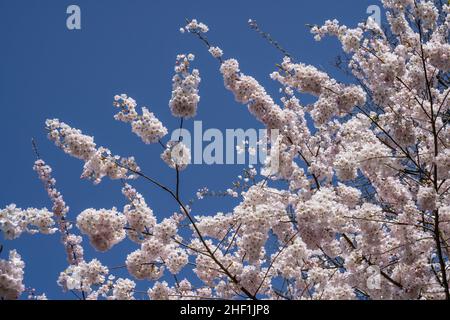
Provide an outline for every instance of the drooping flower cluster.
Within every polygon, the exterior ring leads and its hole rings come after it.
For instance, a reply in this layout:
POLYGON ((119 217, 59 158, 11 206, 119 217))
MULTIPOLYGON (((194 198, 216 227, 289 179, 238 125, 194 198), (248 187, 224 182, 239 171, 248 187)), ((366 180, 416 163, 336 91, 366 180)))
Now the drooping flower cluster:
POLYGON ((111 300, 134 300, 134 290, 136 286, 136 284, 133 280, 119 278, 114 284, 113 287, 112 292, 112 296, 108 298, 111 300))
POLYGON ((135 110, 137 105, 134 99, 124 94, 114 96, 114 106, 122 110, 114 116, 115 119, 121 121, 131 123, 132 131, 141 138, 144 143, 149 144, 158 142, 161 139, 168 133, 167 128, 156 118, 154 114, 144 107, 142 109, 142 115, 139 115, 135 110))
POLYGON ((137 279, 141 280, 146 279, 151 280, 155 280, 159 279, 163 276, 165 269, 161 264, 158 257, 153 256, 148 254, 148 252, 143 250, 136 250, 128 255, 126 261, 127 268, 129 273, 137 279))
POLYGON ((163 277, 166 268, 174 275, 179 273, 188 263, 188 255, 185 249, 180 247, 180 241, 177 236, 179 219, 176 215, 172 217, 164 219, 162 222, 154 226, 152 230, 152 234, 147 234, 146 239, 141 245, 141 249, 135 251, 128 255, 126 262, 128 271, 137 279, 144 279, 157 280, 163 277))
POLYGON ((14 300, 19 298, 19 297, 25 289, 23 284, 24 270, 25 264, 16 250, 9 251, 9 260, 0 259, 0 300, 14 300))
POLYGON ((167 265, 169 271, 173 274, 178 274, 187 264, 189 260, 188 253, 187 255, 186 250, 185 250, 179 247, 170 248, 172 249, 168 252, 170 252, 167 257, 166 265, 167 265))
POLYGON ((97 259, 93 259, 92 261, 79 263, 78 265, 72 265, 68 267, 65 271, 60 273, 58 280, 58 285, 62 287, 64 291, 77 290, 82 291, 86 293, 90 293, 93 289, 94 286, 98 286, 104 283, 109 272, 108 268, 102 265, 97 259))
POLYGON ((284 115, 281 109, 267 93, 263 87, 252 77, 240 73, 239 64, 237 60, 233 59, 228 59, 221 64, 220 71, 223 76, 225 85, 227 89, 233 92, 237 101, 248 105, 249 110, 255 117, 266 125, 270 129, 282 129, 285 123, 284 119, 284 115))
POLYGON ((84 234, 88 235, 92 246, 99 251, 103 252, 108 250, 116 244, 122 241, 126 235, 125 230, 126 222, 126 218, 123 214, 118 212, 115 207, 110 210, 102 209, 98 210, 92 209, 85 209, 77 218, 77 226, 81 231, 84 234))
POLYGON ((83 134, 82 131, 71 127, 57 119, 48 119, 45 123, 46 127, 48 131, 48 136, 50 140, 54 142, 56 146, 61 148, 64 152, 72 156, 82 160, 87 161, 95 154, 96 150, 96 145, 94 141, 94 138, 83 134))
POLYGON ((41 209, 29 208, 24 210, 17 208, 15 204, 11 204, 4 209, 0 211, 0 229, 3 233, 5 238, 10 240, 18 238, 24 232, 32 234, 40 233, 47 234, 55 233, 57 229, 53 227, 55 223, 53 219, 53 213, 45 209, 41 209))
POLYGON ((102 179, 106 176, 114 180, 125 179, 132 179, 136 177, 135 172, 139 172, 140 170, 135 161, 134 157, 124 158, 112 155, 109 149, 100 147, 89 160, 85 163, 83 172, 81 178, 91 179, 96 184, 100 183, 102 179), (131 170, 132 174, 128 174, 131 170))
POLYGON ((450 44, 444 39, 445 35, 441 35, 436 33, 433 39, 427 43, 424 47, 424 51, 429 58, 431 64, 444 72, 450 72, 450 44))
POLYGON ((169 300, 173 299, 172 296, 174 295, 174 291, 169 288, 168 283, 165 281, 161 282, 156 282, 154 286, 150 289, 148 290, 148 294, 151 300, 169 300))
POLYGON ((175 70, 175 74, 172 80, 172 95, 168 105, 174 117, 191 118, 195 116, 197 112, 197 107, 200 100, 200 97, 197 90, 201 80, 198 69, 194 69, 189 73, 189 68, 191 63, 194 59, 194 55, 190 54, 186 55, 182 54, 177 56, 175 70))
POLYGON ((94 138, 83 134, 80 130, 72 128, 66 124, 56 119, 46 121, 46 125, 49 139, 51 140, 66 153, 84 161, 85 163, 81 178, 91 179, 96 184, 100 183, 103 177, 107 176, 113 179, 131 179, 136 177, 128 172, 131 170, 136 172, 140 170, 133 157, 127 158, 122 158, 118 156, 112 156, 111 151, 103 147, 96 148, 94 138))
POLYGON ((282 72, 278 71, 271 74, 272 79, 276 80, 285 86, 293 88, 301 92, 310 94, 318 98, 312 107, 311 114, 317 127, 326 123, 336 116, 342 116, 348 114, 356 106, 363 106, 366 100, 366 95, 361 87, 353 85, 346 86, 338 83, 324 72, 320 71, 314 67, 303 64, 298 64, 292 63, 291 59, 286 57, 281 65, 282 72))
POLYGON ((141 242, 144 235, 148 233, 152 230, 156 223, 156 218, 154 217, 152 209, 147 205, 145 200, 143 196, 139 193, 134 188, 127 184, 122 188, 122 192, 126 198, 131 202, 125 206, 123 211, 125 216, 127 220, 128 226, 127 233, 129 238, 136 242, 141 242))

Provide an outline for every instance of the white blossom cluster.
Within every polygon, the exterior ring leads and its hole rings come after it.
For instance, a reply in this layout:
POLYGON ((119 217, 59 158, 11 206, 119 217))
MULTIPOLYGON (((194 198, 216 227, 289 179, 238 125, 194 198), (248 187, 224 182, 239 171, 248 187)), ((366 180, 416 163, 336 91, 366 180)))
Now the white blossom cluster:
POLYGON ((198 69, 193 69, 191 73, 189 69, 191 62, 195 59, 193 54, 186 55, 182 54, 177 56, 175 70, 175 74, 172 80, 172 95, 169 102, 169 106, 173 116, 184 118, 191 118, 195 116, 197 112, 197 107, 200 100, 200 97, 198 93, 198 87, 201 80, 198 69))
POLYGON ((56 180, 52 176, 52 168, 46 164, 43 160, 39 159, 34 163, 33 169, 37 172, 39 179, 43 182, 47 192, 53 204, 52 212, 60 219, 63 219, 66 215, 69 210, 69 208, 66 204, 60 192, 55 188, 56 180))
POLYGON ((170 252, 167 257, 166 265, 167 265, 169 271, 173 274, 178 274, 187 264, 189 260, 188 253, 187 255, 186 250, 185 250, 179 247, 175 247, 175 248, 170 250, 170 252))
POLYGON ((111 274, 106 278, 106 269, 99 268, 97 271, 100 275, 98 279, 91 288, 90 290, 84 291, 86 300, 97 300, 101 299, 112 300, 135 300, 135 291, 136 283, 130 279, 124 278, 117 278, 111 274))
MULTIPOLYGON (((254 187, 239 195, 245 199, 229 214, 218 213, 212 216, 196 216, 196 227, 206 239, 206 246, 219 247, 215 252, 216 260, 201 254, 197 255, 195 272, 202 281, 220 292, 220 297, 229 297, 229 286, 244 286, 250 293, 257 292, 279 298, 279 292, 274 291, 262 276, 267 265, 272 266, 266 278, 282 275, 287 281, 295 281, 283 292, 289 292, 289 298, 335 299, 354 299, 360 297, 379 299, 444 298, 450 294, 441 280, 446 274, 441 265, 447 266, 445 240, 435 239, 436 228, 445 236, 448 232, 449 174, 448 129, 449 91, 442 77, 449 70, 448 45, 449 5, 442 5, 440 9, 431 1, 384 1, 391 30, 398 41, 390 42, 391 38, 372 19, 352 29, 331 20, 311 29, 317 41, 328 35, 337 37, 350 58, 348 69, 358 79, 358 85, 344 85, 317 68, 285 58, 271 77, 283 85, 282 107, 278 106, 261 85, 253 78, 242 74, 236 59, 222 61, 220 69, 227 89, 233 92, 237 101, 248 105, 250 112, 268 127, 281 129, 282 133, 275 144, 278 154, 278 171, 268 174, 273 179, 287 180, 290 186, 286 193, 263 186, 254 187), (375 288, 370 286, 371 268, 382 268, 381 283, 375 288), (223 282, 216 259, 225 265, 237 278, 223 282), (295 93, 312 95, 318 100, 303 108, 295 93), (276 235, 279 249, 268 256, 269 232, 276 235), (308 123, 307 112, 315 123, 308 123)), ((168 299, 174 289, 161 282, 151 289, 152 297, 168 299)), ((204 250, 202 242, 195 238, 189 246, 204 250)))
POLYGON ((108 148, 99 147, 92 157, 85 163, 81 178, 91 179, 96 184, 100 183, 102 179, 106 176, 114 180, 125 179, 131 179, 136 178, 135 172, 139 172, 140 170, 135 161, 134 157, 122 158, 119 156, 113 156, 108 148), (129 174, 130 171, 134 173, 129 174))
POLYGON ((79 263, 78 265, 72 265, 68 267, 65 271, 60 273, 58 280, 58 285, 62 287, 65 291, 76 290, 82 291, 86 293, 90 293, 93 289, 94 286, 98 286, 104 283, 109 272, 108 268, 102 265, 97 259, 93 259, 92 261, 79 263))
POLYGON ((191 151, 183 142, 177 141, 169 141, 166 148, 162 154, 161 153, 161 158, 170 168, 175 169, 182 171, 186 169, 191 162, 191 151))
POLYGON ((112 208, 111 210, 102 209, 98 210, 92 209, 86 209, 78 215, 76 224, 82 233, 88 235, 92 246, 99 251, 103 252, 110 249, 125 238, 126 234, 124 229, 127 221, 125 216, 122 213, 118 212, 116 208, 112 208))
POLYGON ((425 53, 428 55, 431 64, 444 72, 450 72, 450 43, 446 42, 445 37, 443 40, 443 35, 436 34, 434 39, 428 42, 424 48, 425 53))
POLYGON ((48 136, 50 140, 54 142, 56 146, 60 147, 64 152, 72 156, 82 160, 87 161, 95 154, 96 150, 96 145, 94 141, 94 138, 83 134, 81 130, 73 128, 57 119, 48 119, 45 123, 46 127, 48 131, 48 136))
POLYGON ((23 286, 24 270, 25 264, 16 250, 9 251, 9 259, 7 260, 0 259, 0 298, 7 300, 14 300, 19 298, 19 297, 25 289, 24 284, 23 286))
POLYGON ((129 174, 130 170, 137 172, 139 169, 133 157, 127 158, 122 158, 118 156, 113 156, 109 149, 102 147, 96 148, 94 138, 83 134, 80 130, 72 128, 66 124, 56 119, 46 121, 46 127, 49 132, 47 137, 51 140, 66 153, 84 161, 85 163, 81 178, 91 179, 96 184, 100 183, 103 177, 107 176, 113 179, 131 179, 137 177, 133 174, 129 174))
POLYGON ((237 60, 233 59, 228 59, 221 64, 220 71, 223 76, 225 85, 227 89, 233 92, 237 101, 248 105, 249 110, 255 117, 266 125, 270 129, 278 129, 283 128, 285 123, 283 111, 273 100, 267 93, 263 87, 252 77, 240 73, 239 64, 237 60))
POLYGON ((152 280, 156 280, 161 278, 164 274, 165 268, 161 264, 161 262, 152 260, 159 260, 159 258, 151 255, 147 254, 147 251, 141 250, 137 250, 127 255, 126 263, 128 271, 131 275, 137 279, 141 280, 145 279, 152 280))
POLYGON ((69 208, 66 204, 61 193, 56 188, 56 181, 52 176, 52 168, 40 159, 35 162, 33 169, 37 172, 39 178, 43 183, 49 197, 53 204, 52 211, 57 221, 58 228, 61 235, 61 239, 66 251, 67 257, 69 264, 75 264, 84 261, 84 251, 82 245, 81 247, 82 238, 71 233, 69 231, 73 226, 67 220, 67 215, 69 208))
POLYGON ((11 204, 4 209, 0 210, 0 229, 3 233, 5 238, 11 240, 20 237, 22 233, 37 234, 35 233, 52 234, 58 230, 54 228, 55 222, 53 219, 53 213, 45 209, 27 208, 29 209, 24 210, 17 208, 15 204, 11 204))
POLYGON ((154 114, 144 107, 142 109, 142 115, 139 115, 135 110, 137 105, 134 99, 131 98, 124 94, 114 96, 114 106, 121 109, 119 113, 115 115, 115 119, 121 121, 131 123, 132 131, 141 138, 144 143, 148 144, 155 143, 162 139, 168 132, 167 128, 158 120, 154 114))
POLYGON ((108 298, 111 300, 134 300, 134 290, 136 286, 136 284, 133 280, 119 278, 114 284, 113 287, 112 292, 112 296, 108 298))
POLYGON ((178 229, 178 221, 173 217, 164 219, 162 222, 154 226, 152 236, 149 236, 141 245, 141 249, 135 251, 128 255, 126 262, 128 271, 137 279, 143 279, 158 280, 163 276, 166 269, 173 274, 178 274, 188 263, 188 255, 185 249, 180 247, 176 237, 178 229))
POLYGON ((197 21, 197 19, 192 19, 185 27, 180 29, 181 32, 186 32, 184 31, 192 32, 207 33, 209 30, 208 26, 201 22, 197 21))
POLYGON ((217 47, 211 47, 210 46, 209 51, 214 58, 221 58, 223 55, 223 50, 221 48, 217 47))
POLYGON ((41 294, 42 295, 37 295, 34 293, 33 293, 28 296, 29 301, 30 300, 43 301, 48 300, 48 299, 45 293, 41 294))
POLYGON ((315 34, 315 38, 318 42, 326 35, 332 35, 338 37, 342 43, 344 51, 348 53, 353 52, 359 49, 361 40, 363 39, 363 28, 349 29, 345 26, 339 25, 339 21, 335 19, 336 20, 327 20, 324 25, 320 27, 316 26, 312 27, 311 32, 315 34))
POLYGON ((169 300, 174 299, 170 297, 174 294, 174 290, 171 289, 166 281, 162 281, 164 282, 156 282, 154 286, 150 289, 148 290, 148 294, 151 300, 169 300))
MULTIPOLYGON (((35 209, 21 210, 12 205, 0 212, 0 228, 10 240, 25 232, 53 233, 54 216, 63 235, 63 242, 77 258, 69 259, 70 265, 59 277, 58 282, 63 289, 81 292, 86 299, 135 300, 139 281, 148 284, 147 297, 156 300, 185 299, 372 299, 450 299, 448 240, 450 236, 450 209, 449 46, 450 6, 427 0, 382 0, 390 29, 388 33, 371 19, 351 29, 332 19, 310 29, 318 41, 330 35, 338 39, 348 60, 338 66, 354 79, 347 84, 341 83, 322 70, 296 61, 287 55, 270 76, 281 87, 279 104, 254 77, 242 73, 237 59, 222 59, 223 51, 206 40, 207 26, 193 19, 181 31, 191 33, 206 44, 211 54, 218 60, 225 87, 270 131, 279 130, 280 134, 271 142, 268 159, 258 175, 257 168, 249 168, 223 195, 230 195, 236 203, 229 211, 205 212, 184 199, 185 192, 179 192, 181 171, 190 163, 190 151, 181 139, 164 144, 160 140, 168 131, 146 107, 138 115, 136 101, 126 95, 116 95, 114 105, 120 109, 115 119, 131 124, 133 131, 146 143, 159 142, 165 149, 160 157, 171 168, 177 170, 176 184, 166 185, 140 172, 133 159, 115 157, 105 148, 96 146, 93 138, 57 120, 46 121, 50 139, 67 153, 86 162, 83 176, 99 182, 104 176, 122 180, 138 172, 173 200, 176 212, 160 220, 156 208, 151 209, 140 192, 125 182, 121 191, 127 200, 123 211, 86 209, 77 218, 77 226, 98 251, 107 251, 127 237, 139 246, 127 255, 124 268, 135 279, 115 278, 98 260, 84 261, 80 236, 67 232, 71 225, 65 220, 68 209, 51 176, 51 168, 39 159, 34 168, 43 182, 53 204, 53 212, 35 209), (313 100, 308 106, 303 104, 304 94, 313 100), (178 280, 185 270, 193 278, 178 280)), ((199 71, 189 69, 194 56, 178 55, 170 107, 174 117, 189 118, 197 114, 199 71)), ((15 251, 11 251, 9 261, 0 260, 0 297, 15 299, 24 291, 23 278, 24 263, 15 251)), ((206 187, 196 193, 198 201, 215 194, 206 187)))
POLYGON ((363 105, 366 101, 366 95, 362 88, 354 85, 346 86, 339 84, 333 79, 323 72, 314 67, 303 64, 298 64, 292 63, 290 58, 285 58, 281 66, 282 72, 277 71, 271 74, 272 79, 276 80, 285 86, 293 88, 301 92, 310 94, 318 98, 312 107, 311 115, 315 122, 316 126, 324 125, 334 117, 348 114, 354 107, 363 105))
POLYGON ((142 240, 145 234, 150 232, 156 224, 156 219, 151 208, 147 204, 143 196, 139 193, 134 188, 127 184, 122 188, 123 195, 131 202, 124 207, 123 212, 127 220, 128 226, 127 233, 129 238, 134 241, 140 243, 142 240))

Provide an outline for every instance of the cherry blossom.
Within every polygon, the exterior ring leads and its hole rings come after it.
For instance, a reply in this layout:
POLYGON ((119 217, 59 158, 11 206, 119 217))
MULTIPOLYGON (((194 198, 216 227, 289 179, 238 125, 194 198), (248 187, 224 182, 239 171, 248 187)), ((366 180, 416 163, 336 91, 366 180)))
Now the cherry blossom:
POLYGON ((178 117, 190 118, 195 116, 197 112, 197 106, 200 100, 200 97, 198 93, 198 87, 201 80, 198 69, 193 69, 191 73, 189 71, 190 64, 194 59, 194 55, 190 54, 186 55, 182 54, 177 56, 175 71, 176 73, 171 81, 173 82, 172 89, 172 96, 169 102, 169 106, 173 116, 178 117))
POLYGON ((24 210, 17 208, 15 204, 11 204, 4 209, 0 211, 0 229, 3 233, 5 238, 11 240, 19 237, 24 232, 32 234, 35 234, 39 232, 45 234, 50 234, 54 233, 58 230, 52 226, 56 223, 53 219, 53 213, 45 209, 41 209, 29 208, 24 210))
POLYGON ((83 234, 88 235, 91 243, 98 251, 106 251, 124 239, 126 234, 124 228, 126 224, 126 217, 121 213, 117 212, 116 207, 110 210, 102 209, 98 210, 92 209, 87 209, 80 213, 77 218, 77 226, 83 234))
POLYGON ((81 178, 92 179, 95 184, 100 183, 103 177, 108 176, 113 179, 131 179, 135 177, 133 174, 127 175, 129 170, 140 171, 133 157, 127 158, 122 158, 118 156, 112 156, 111 151, 103 147, 96 148, 94 138, 83 134, 81 130, 75 129, 57 119, 46 120, 46 125, 49 139, 51 140, 66 153, 81 160, 85 161, 83 172, 81 178))
POLYGON ((153 210, 146 204, 145 200, 142 195, 137 192, 134 188, 127 184, 122 188, 122 193, 126 196, 130 203, 125 206, 123 211, 125 216, 127 220, 128 226, 127 233, 129 238, 138 243, 142 241, 143 235, 153 229, 156 224, 156 218, 154 217, 153 210))
POLYGON ((69 266, 66 270, 60 273, 58 280, 58 284, 65 290, 81 290, 84 292, 90 293, 93 289, 93 286, 97 286, 103 284, 109 271, 107 267, 103 266, 97 259, 93 259, 92 261, 88 262, 83 262, 77 265, 73 265, 69 266))
POLYGON ((223 56, 223 50, 218 47, 211 47, 209 50, 209 51, 214 58, 219 58, 223 56))
POLYGON ((167 147, 163 153, 161 154, 161 158, 170 168, 180 170, 180 171, 185 170, 191 161, 191 152, 183 142, 177 141, 171 141, 167 143, 167 147))
POLYGON ((24 275, 24 271, 25 264, 16 250, 9 251, 9 259, 7 260, 0 259, 0 298, 8 300, 13 300, 19 298, 19 297, 25 289, 23 282, 24 275))
MULTIPOLYGON (((343 50, 335 66, 346 74, 345 82, 317 67, 300 62, 259 26, 255 20, 249 20, 250 27, 284 55, 269 77, 280 90, 267 89, 255 78, 243 71, 238 59, 224 56, 224 51, 207 38, 208 27, 194 18, 179 30, 205 43, 227 90, 269 131, 279 133, 270 143, 269 154, 264 165, 248 168, 220 193, 199 184, 189 195, 181 182, 191 162, 191 152, 182 139, 162 142, 169 131, 149 108, 137 109, 137 101, 125 94, 115 95, 113 105, 119 110, 114 119, 130 124, 131 130, 146 144, 158 143, 163 149, 160 159, 173 171, 174 182, 159 181, 153 169, 141 170, 134 157, 123 158, 96 144, 93 138, 57 119, 45 121, 49 139, 64 152, 84 162, 82 177, 99 184, 108 176, 125 198, 111 199, 122 203, 123 210, 86 208, 76 218, 76 229, 69 221, 69 210, 52 176, 52 170, 41 158, 33 165, 53 205, 52 209, 19 209, 13 204, 0 211, 0 229, 8 241, 26 233, 61 233, 69 264, 57 280, 63 290, 81 294, 81 299, 137 299, 136 288, 142 283, 149 299, 312 299, 450 299, 449 268, 450 207, 449 44, 450 7, 437 1, 417 0, 383 0, 388 26, 382 28, 371 19, 354 27, 345 26, 336 19, 310 26, 312 37, 319 42, 335 37, 343 50), (130 240, 133 246, 120 265, 107 267, 96 259, 86 262, 81 244, 85 235, 94 248, 102 252, 113 250, 117 243, 130 240), (137 178, 165 194, 175 207, 170 211, 156 207, 152 189, 140 189, 124 180, 137 178), (214 196, 217 209, 201 210, 195 204, 214 196), (116 278, 109 271, 122 268, 131 278, 116 278), (228 208, 222 208, 219 197, 230 198, 234 204, 228 208)), ((195 58, 193 54, 177 55, 169 107, 172 115, 181 121, 196 116, 200 98, 198 69, 190 69, 195 58)), ((14 249, 7 260, 0 260, 0 298, 17 299, 24 292, 23 275, 24 263, 14 249)))
POLYGON ((137 105, 135 100, 124 94, 114 96, 114 106, 122 110, 114 116, 115 119, 121 121, 131 123, 132 131, 141 138, 144 143, 149 144, 158 142, 168 133, 167 128, 156 118, 154 114, 144 107, 142 109, 142 115, 138 114, 135 109, 137 105))

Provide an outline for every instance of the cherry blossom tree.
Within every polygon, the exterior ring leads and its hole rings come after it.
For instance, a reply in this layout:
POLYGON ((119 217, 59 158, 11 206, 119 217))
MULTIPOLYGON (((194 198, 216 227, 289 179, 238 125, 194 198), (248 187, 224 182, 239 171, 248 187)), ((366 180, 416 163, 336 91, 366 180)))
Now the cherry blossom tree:
MULTIPOLYGON (((137 158, 116 156, 106 147, 96 145, 94 138, 57 119, 49 119, 45 124, 49 139, 64 152, 84 162, 81 178, 97 184, 107 177, 122 183, 122 193, 127 204, 122 208, 88 208, 77 215, 70 211, 52 176, 52 168, 38 155, 34 167, 53 204, 51 209, 21 209, 12 204, 0 211, 0 228, 6 240, 17 238, 23 233, 60 233, 68 264, 56 279, 62 290, 75 292, 83 299, 135 299, 137 281, 149 281, 148 298, 153 299, 450 299, 449 281, 450 201, 450 112, 449 93, 450 49, 449 40, 450 6, 439 1, 413 0, 383 0, 388 25, 384 29, 371 18, 352 29, 334 20, 310 27, 316 41, 328 36, 338 38, 343 50, 338 66, 355 80, 347 84, 341 83, 322 70, 299 62, 251 19, 248 25, 285 55, 270 77, 280 85, 283 98, 277 103, 256 80, 242 71, 237 60, 225 57, 224 51, 207 38, 208 26, 194 19, 179 30, 202 41, 218 64, 226 88, 269 130, 279 130, 279 138, 270 145, 272 150, 266 167, 246 169, 243 183, 230 189, 226 195, 239 198, 241 203, 227 213, 219 212, 200 217, 180 195, 179 188, 183 170, 189 170, 190 150, 181 140, 167 141, 168 130, 151 110, 137 107, 137 102, 125 94, 115 96, 113 104, 118 111, 114 119, 127 123, 143 143, 163 146, 161 160, 176 173, 176 187, 172 189, 160 183, 139 167, 137 158), (126 238, 136 243, 137 250, 128 254, 125 263, 130 279, 116 278, 113 270, 96 259, 85 261, 82 246, 90 245, 99 251, 107 251, 126 238), (168 217, 153 211, 142 195, 132 185, 134 179, 142 179, 171 196, 179 211, 168 217), (197 279, 177 279, 184 268, 192 270, 197 279), (305 94, 315 98, 312 104, 304 105, 300 99, 305 94), (277 160, 277 170, 266 170, 277 160)), ((199 102, 200 71, 192 68, 195 60, 193 54, 180 54, 177 58, 169 107, 174 117, 180 118, 180 124, 195 116, 199 102)), ((0 260, 0 298, 18 299, 24 291, 24 264, 19 253, 12 250, 8 260, 0 260)), ((209 192, 205 189, 198 192, 199 199, 209 192)), ((45 299, 44 295, 31 298, 45 299)))

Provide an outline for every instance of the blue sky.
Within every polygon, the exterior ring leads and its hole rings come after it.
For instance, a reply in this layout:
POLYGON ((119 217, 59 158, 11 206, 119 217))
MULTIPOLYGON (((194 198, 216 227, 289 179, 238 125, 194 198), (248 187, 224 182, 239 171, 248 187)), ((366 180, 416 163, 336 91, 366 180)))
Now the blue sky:
MULTIPOLYGON (((94 136, 98 145, 102 145, 123 156, 134 155, 143 171, 172 187, 176 174, 159 159, 160 146, 143 144, 131 131, 128 125, 114 120, 113 95, 126 92, 142 106, 148 106, 171 131, 178 126, 178 121, 171 116, 168 106, 175 59, 178 53, 192 53, 196 55, 194 66, 200 70, 202 81, 200 88, 201 99, 196 120, 203 120, 203 128, 261 128, 244 106, 239 105, 224 87, 217 63, 198 40, 191 35, 178 32, 186 18, 196 18, 210 26, 209 40, 224 50, 226 58, 234 57, 240 62, 242 71, 257 78, 275 98, 279 99, 278 86, 268 77, 283 56, 247 27, 248 18, 255 19, 263 29, 271 33, 297 60, 324 68, 337 78, 343 77, 331 65, 339 50, 336 39, 327 39, 319 43, 315 42, 305 24, 320 24, 332 17, 350 26, 366 20, 366 8, 377 0, 268 1, 256 0, 223 2, 207 0, 194 1, 128 0, 42 0, 38 1, 0 0, 0 36, 2 43, 0 54, 0 67, 1 157, 0 209, 13 202, 22 208, 51 206, 43 188, 32 169, 34 158, 30 141, 33 136, 45 161, 53 167, 58 186, 70 208, 69 219, 73 220, 85 208, 122 208, 126 202, 120 191, 120 182, 106 180, 97 186, 79 178, 83 163, 66 155, 45 138, 44 121, 48 118, 57 118, 94 136), (66 26, 66 7, 76 3, 81 9, 81 30, 68 30, 66 26)), ((38 293, 46 292, 49 298, 72 299, 72 294, 63 294, 56 283, 57 276, 67 265, 58 234, 51 236, 26 236, 14 241, 0 240, 5 247, 0 257, 5 259, 8 249, 16 248, 27 262, 25 280, 27 287, 34 287, 38 293)), ((196 165, 182 173, 182 197, 186 200, 193 198, 199 188, 207 186, 212 190, 226 190, 242 171, 243 166, 216 166, 196 165)), ((134 184, 145 197, 159 219, 172 214, 176 207, 167 195, 142 180, 134 184)), ((126 240, 104 255, 93 252, 85 238, 86 260, 96 257, 110 267, 123 265, 127 254, 138 247, 126 240)), ((208 199, 194 205, 195 214, 203 215, 229 210, 233 202, 225 199, 208 199)), ((185 122, 187 129, 192 128, 192 120, 185 122)))

